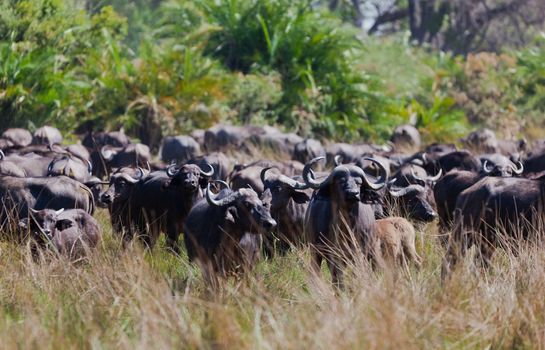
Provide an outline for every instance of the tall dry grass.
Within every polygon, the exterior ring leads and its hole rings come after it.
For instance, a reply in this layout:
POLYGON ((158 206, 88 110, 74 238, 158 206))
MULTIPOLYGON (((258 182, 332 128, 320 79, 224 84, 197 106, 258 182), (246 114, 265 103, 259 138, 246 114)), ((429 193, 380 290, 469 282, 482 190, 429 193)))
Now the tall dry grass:
MULTIPOLYGON (((475 268, 470 255, 457 267, 449 279, 442 284, 440 274, 443 249, 434 235, 437 229, 431 225, 423 228, 417 247, 424 260, 422 269, 399 273, 389 271, 375 272, 362 262, 353 263, 348 269, 345 291, 337 291, 331 285, 324 265, 322 277, 313 276, 309 268, 308 251, 295 251, 284 257, 277 256, 270 261, 262 261, 249 276, 240 280, 229 279, 216 291, 209 291, 198 270, 188 264, 185 256, 178 257, 166 252, 162 243, 151 253, 144 252, 137 244, 124 249, 107 229, 102 247, 86 262, 75 265, 47 255, 39 261, 33 259, 28 248, 4 241, 0 246, 0 342, 2 349, 23 348, 83 348, 156 349, 179 348, 293 349, 414 348, 545 348, 545 248, 534 245, 525 246, 517 257, 501 250, 494 256, 491 268, 485 271, 475 268)), ((101 219, 108 228, 105 213, 99 213, 101 219)))

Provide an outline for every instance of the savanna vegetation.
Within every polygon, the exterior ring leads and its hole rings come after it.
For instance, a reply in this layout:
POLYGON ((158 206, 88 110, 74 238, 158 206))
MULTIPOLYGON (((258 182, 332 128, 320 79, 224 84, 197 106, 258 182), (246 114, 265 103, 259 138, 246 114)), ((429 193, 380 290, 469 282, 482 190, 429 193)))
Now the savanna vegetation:
MULTIPOLYGON (((487 126, 505 137, 543 137, 545 102, 545 36, 542 31, 544 10, 540 0, 494 0, 478 2, 433 0, 349 1, 270 0, 0 0, 0 129, 21 126, 32 130, 46 123, 59 127, 67 136, 94 130, 124 128, 129 135, 153 146, 159 139, 147 131, 157 128, 163 136, 211 126, 217 122, 269 124, 307 136, 331 140, 380 142, 386 140, 395 126, 403 122, 416 125, 427 142, 455 140, 477 126, 487 126), (471 38, 461 39, 465 29, 470 28, 471 38)), ((441 281, 441 262, 444 252, 434 224, 418 227, 417 249, 425 262, 420 270, 413 268, 397 273, 372 270, 364 260, 350 264, 345 290, 334 289, 324 265, 322 278, 311 274, 307 249, 261 261, 249 275, 224 281, 217 290, 210 290, 198 268, 189 264, 186 256, 169 253, 162 242, 150 253, 137 244, 125 249, 112 235, 105 210, 97 213, 105 230, 105 240, 88 261, 76 264, 46 254, 36 262, 29 249, 12 242, 0 241, 0 340, 2 348, 154 348, 318 349, 389 348, 545 348, 545 274, 544 247, 530 244, 514 253, 499 251, 487 272, 476 269, 469 255, 447 281, 441 281)))

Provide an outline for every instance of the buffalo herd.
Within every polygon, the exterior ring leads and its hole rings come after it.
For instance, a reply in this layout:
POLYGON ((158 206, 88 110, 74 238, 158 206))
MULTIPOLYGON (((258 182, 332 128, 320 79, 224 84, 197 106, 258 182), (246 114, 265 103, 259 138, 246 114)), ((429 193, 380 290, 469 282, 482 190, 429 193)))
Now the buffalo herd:
POLYGON ((178 255, 181 233, 188 258, 208 272, 224 275, 247 269, 263 256, 282 255, 292 249, 309 247, 313 269, 319 274, 322 261, 326 261, 334 284, 342 285, 345 266, 361 256, 375 267, 391 264, 413 264, 419 267, 422 261, 415 248, 415 225, 438 220, 439 240, 444 247, 443 271, 448 273, 473 245, 481 263, 488 264, 494 251, 499 247, 516 252, 520 243, 535 238, 540 231, 545 193, 545 143, 538 141, 531 147, 525 140, 503 140, 487 129, 475 131, 455 144, 423 144, 417 129, 409 125, 397 126, 388 144, 381 145, 362 143, 327 143, 280 131, 273 127, 218 125, 209 129, 165 138, 157 155, 152 155, 148 146, 133 141, 122 132, 90 132, 71 144, 53 127, 45 126, 32 133, 24 129, 6 129, 0 137, 0 229, 5 236, 31 242, 37 252, 46 248, 72 259, 82 259, 101 243, 102 227, 93 216, 96 210, 108 210, 113 233, 124 245, 135 239, 151 250, 164 232, 167 249, 178 255))

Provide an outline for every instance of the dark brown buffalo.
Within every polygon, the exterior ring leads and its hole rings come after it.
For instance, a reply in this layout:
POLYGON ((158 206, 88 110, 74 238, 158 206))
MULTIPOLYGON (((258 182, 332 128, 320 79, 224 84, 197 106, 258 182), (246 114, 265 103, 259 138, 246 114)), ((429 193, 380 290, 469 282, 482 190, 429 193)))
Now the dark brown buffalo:
POLYGON ((375 234, 375 221, 373 208, 368 204, 364 204, 368 191, 376 191, 386 186, 387 172, 379 162, 375 162, 382 170, 380 178, 375 182, 371 182, 362 169, 354 165, 340 165, 334 168, 327 178, 321 182, 315 180, 311 174, 311 165, 325 158, 317 158, 306 164, 303 173, 303 178, 308 185, 316 190, 311 200, 306 214, 305 227, 309 241, 312 245, 312 261, 315 271, 319 273, 322 260, 325 258, 331 272, 333 283, 342 287, 342 274, 346 259, 350 259, 355 251, 363 252, 366 257, 378 259, 380 257, 373 252, 375 234))
POLYGON ((427 188, 423 186, 413 184, 403 188, 399 188, 393 187, 389 189, 386 202, 395 207, 394 211, 396 211, 403 216, 419 222, 431 222, 438 216, 434 208, 435 202, 430 203, 429 198, 429 192, 427 188))
POLYGON ((20 221, 20 226, 28 230, 30 235, 39 246, 49 247, 57 253, 65 256, 72 260, 79 259, 85 256, 89 251, 97 246, 101 240, 102 234, 102 230, 96 219, 83 210, 79 209, 59 210, 44 209, 39 211, 31 210, 28 217, 20 221))
POLYGON ((153 248, 161 232, 166 232, 168 247, 175 252, 179 252, 178 241, 179 235, 182 231, 183 225, 189 212, 195 203, 204 196, 200 187, 204 187, 213 173, 213 169, 209 164, 207 173, 195 164, 186 164, 180 167, 172 165, 166 171, 153 172, 138 182, 134 188, 130 204, 130 229, 134 229, 133 234, 137 234, 149 248, 153 248))
POLYGON ((418 150, 421 145, 421 137, 419 131, 414 126, 405 124, 407 125, 401 125, 395 128, 390 140, 395 146, 396 150, 418 150))
POLYGON ((485 159, 482 171, 478 172, 459 170, 453 170, 448 173, 435 184, 434 189, 434 196, 437 207, 437 211, 439 216, 439 227, 443 235, 452 227, 452 222, 454 215, 454 210, 458 196, 461 192, 470 187, 486 176, 505 177, 510 177, 514 175, 520 175, 523 170, 522 163, 518 169, 511 162, 507 163, 502 162, 497 165, 493 164, 489 165, 485 159))
POLYGON ((265 207, 255 191, 245 188, 234 191, 226 188, 216 195, 211 194, 210 183, 206 192, 206 198, 197 202, 188 215, 184 228, 184 239, 188 255, 190 261, 198 262, 204 271, 218 273, 222 275, 233 272, 252 264, 258 254, 260 237, 260 233, 271 230, 276 226, 276 222, 271 216, 269 210, 265 207))
POLYGON ((306 139, 294 145, 293 155, 293 159, 300 162, 304 164, 317 157, 326 156, 325 150, 321 142, 317 140, 313 139, 306 139))
POLYGON ((74 179, 82 183, 86 183, 88 181, 92 178, 92 166, 90 161, 84 161, 76 157, 68 156, 64 156, 58 157, 52 160, 49 165, 47 171, 47 176, 59 176, 63 175, 74 179))
POLYGON ((206 168, 208 164, 214 168, 214 172, 213 179, 218 180, 227 181, 229 173, 232 168, 232 163, 230 159, 223 153, 219 152, 212 152, 212 153, 202 156, 194 158, 188 161, 188 164, 195 164, 202 168, 206 168))
POLYGON ((448 248, 443 267, 443 272, 448 273, 452 267, 467 251, 471 246, 476 245, 478 249, 477 257, 486 267, 496 248, 501 247, 516 250, 521 240, 525 240, 542 231, 544 197, 545 189, 543 180, 533 180, 517 178, 485 177, 461 193, 456 202, 454 230, 450 238, 448 248))
POLYGON ((274 236, 265 236, 264 241, 267 253, 272 253, 274 248, 281 254, 285 254, 291 246, 299 246, 305 241, 304 236, 304 227, 305 215, 312 191, 307 184, 299 182, 295 179, 281 174, 267 174, 271 167, 266 167, 261 172, 260 177, 265 189, 261 198, 264 204, 270 209, 271 215, 277 223, 276 234, 274 236), (279 241, 275 244, 274 239, 279 241))
POLYGON ((178 136, 170 136, 163 139, 161 149, 160 148, 161 159, 163 162, 170 163, 176 162, 177 164, 181 164, 185 163, 189 160, 196 157, 201 155, 201 151, 200 146, 191 136, 182 135, 178 136))
POLYGON ((125 167, 134 167, 136 166, 147 167, 151 159, 151 155, 149 147, 143 144, 130 144, 124 147, 119 147, 105 146, 101 148, 99 152, 96 151, 91 154, 94 175, 102 179, 107 174, 111 173, 113 170, 125 167))
POLYGON ((78 208, 82 209, 89 213, 93 213, 94 209, 94 200, 93 195, 89 188, 79 182, 64 176, 45 178, 21 178, 8 176, 0 177, 0 198, 2 202, 2 206, 0 212, 0 224, 5 225, 10 219, 27 217, 29 209, 41 210, 47 208, 49 209, 78 208))
POLYGON ((92 151, 101 149, 105 146, 119 147, 121 148, 126 146, 131 143, 130 139, 126 136, 124 132, 120 131, 116 131, 112 132, 106 132, 88 133, 82 141, 82 145, 92 151))
POLYGON ((249 187, 255 190, 260 196, 264 190, 260 175, 261 171, 266 167, 274 167, 273 171, 275 171, 288 176, 293 176, 296 174, 301 174, 304 165, 296 161, 287 161, 279 162, 267 160, 260 160, 247 165, 236 165, 229 177, 230 186, 235 190, 249 187))
POLYGON ((100 197, 101 202, 108 206, 113 233, 121 236, 127 240, 130 240, 132 236, 131 223, 131 202, 133 199, 134 190, 137 183, 141 181, 144 176, 144 171, 140 168, 132 168, 124 167, 116 171, 110 176, 109 187, 100 197))

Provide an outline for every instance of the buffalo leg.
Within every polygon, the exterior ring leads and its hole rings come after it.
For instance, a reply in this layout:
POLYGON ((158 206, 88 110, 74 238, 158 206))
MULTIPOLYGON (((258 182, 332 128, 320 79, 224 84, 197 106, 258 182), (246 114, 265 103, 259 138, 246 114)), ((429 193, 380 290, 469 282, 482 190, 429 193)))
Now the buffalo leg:
POLYGON ((177 222, 171 218, 168 218, 167 229, 167 245, 174 253, 179 254, 180 250, 179 249, 178 241, 179 237, 179 231, 177 222))

